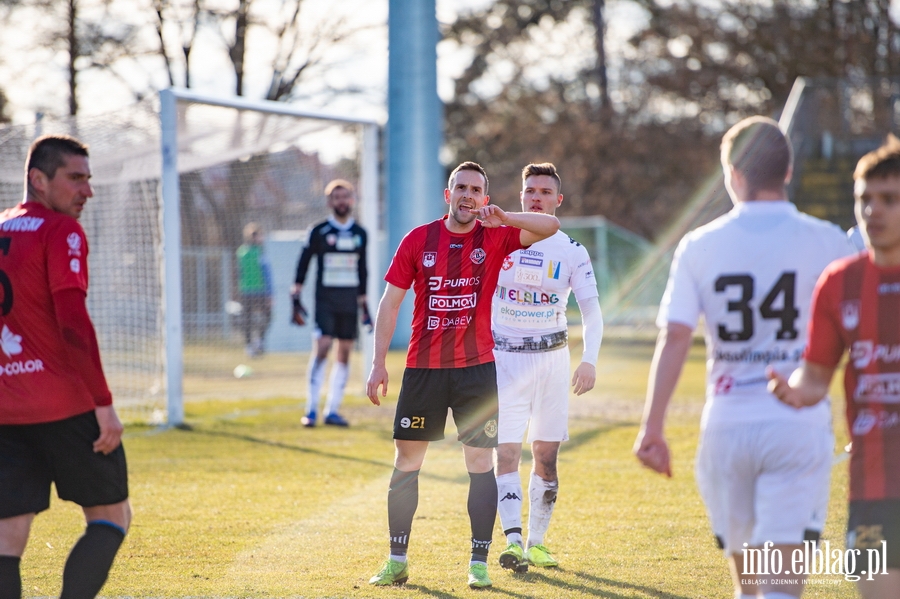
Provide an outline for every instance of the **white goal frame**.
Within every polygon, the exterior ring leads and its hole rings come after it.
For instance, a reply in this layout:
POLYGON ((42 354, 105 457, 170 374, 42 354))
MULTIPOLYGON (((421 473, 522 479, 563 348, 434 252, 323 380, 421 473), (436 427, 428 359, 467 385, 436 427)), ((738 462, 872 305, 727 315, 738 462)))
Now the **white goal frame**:
MULTIPOLYGON (((279 102, 250 100, 238 97, 223 98, 200 94, 181 88, 169 88, 159 92, 160 110, 162 170, 161 176, 162 268, 164 327, 164 360, 166 373, 167 415, 167 426, 180 426, 184 424, 183 362, 182 267, 180 206, 181 202, 178 165, 177 104, 181 101, 279 115, 351 123, 362 127, 360 178, 358 184, 358 220, 369 232, 367 260, 370 273, 367 292, 369 298, 378 298, 381 288, 380 277, 370 275, 381 272, 380 258, 383 236, 379 230, 379 122, 318 111, 301 110, 279 102)), ((371 361, 371 341, 363 342, 364 364, 371 361)))

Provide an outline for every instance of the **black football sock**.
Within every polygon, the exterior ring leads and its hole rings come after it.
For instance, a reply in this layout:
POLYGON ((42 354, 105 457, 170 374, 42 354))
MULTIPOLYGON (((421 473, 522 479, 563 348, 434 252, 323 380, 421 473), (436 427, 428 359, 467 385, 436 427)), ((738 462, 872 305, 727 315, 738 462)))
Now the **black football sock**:
POLYGON ((498 496, 496 480, 493 470, 483 473, 469 473, 470 483, 467 506, 470 519, 472 535, 472 560, 486 562, 496 519, 498 496))
POLYGON ((99 592, 106 580, 116 554, 125 537, 124 531, 113 523, 95 521, 88 524, 84 534, 73 547, 66 562, 63 575, 63 586, 60 599, 94 599, 99 592))
POLYGON ((391 555, 405 555, 407 552, 412 523, 418 504, 418 484, 419 470, 408 472, 400 471, 395 468, 391 479, 388 496, 388 509, 390 544, 391 555))
POLYGON ((21 599, 22 592, 20 570, 20 564, 21 558, 14 556, 0 555, 0 599, 21 599))

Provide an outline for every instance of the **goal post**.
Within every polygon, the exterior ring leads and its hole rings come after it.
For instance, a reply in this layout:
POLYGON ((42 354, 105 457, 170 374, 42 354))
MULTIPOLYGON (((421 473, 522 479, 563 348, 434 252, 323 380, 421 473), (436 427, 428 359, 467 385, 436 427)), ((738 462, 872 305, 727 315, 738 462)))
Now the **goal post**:
MULTIPOLYGON (((167 375, 167 422, 172 427, 184 422, 184 355, 185 339, 183 318, 184 296, 183 252, 181 173, 191 168, 180 159, 191 154, 196 140, 192 137, 191 121, 186 112, 193 106, 215 107, 231 111, 231 139, 250 140, 250 149, 267 151, 291 143, 291 137, 306 130, 309 135, 320 137, 325 146, 314 150, 320 154, 333 152, 336 148, 330 146, 350 143, 343 160, 351 159, 356 162, 353 173, 343 177, 357 181, 357 219, 368 232, 367 262, 370 273, 367 292, 370 303, 380 294, 380 260, 383 235, 379 232, 379 125, 375 121, 314 111, 302 110, 278 102, 249 100, 244 98, 218 98, 178 88, 170 88, 160 92, 160 111, 162 170, 161 177, 161 204, 165 338, 165 368, 167 375), (248 125, 240 117, 245 114, 253 114, 257 119, 249 128, 251 133, 238 134, 232 129, 248 125), (283 117, 295 120, 295 126, 272 127, 267 116, 283 117), (327 130, 350 126, 349 139, 325 139, 327 135, 337 135, 327 130)), ((372 337, 364 333, 360 337, 364 365, 371 361, 372 337)), ((277 306, 287 298, 287 288, 275 290, 274 301, 277 306)), ((319 179, 318 193, 323 204, 322 190, 330 175, 319 179)), ((287 322, 276 320, 272 326, 278 327, 287 322)), ((305 228, 310 228, 315 222, 306 222, 305 228)), ((274 310, 276 317, 282 311, 274 310)))
MULTIPOLYGON (((86 302, 97 333, 101 357, 119 415, 127 423, 180 425, 185 421, 185 401, 204 398, 247 399, 278 396, 304 400, 306 356, 312 345, 313 326, 291 327, 289 289, 308 230, 329 216, 323 189, 334 177, 348 180, 358 187, 355 217, 368 231, 369 302, 378 300, 385 234, 381 225, 379 164, 380 128, 378 122, 322 111, 301 110, 282 103, 207 96, 181 89, 169 89, 126 108, 100 115, 61 118, 47 115, 30 124, 0 126, 0 210, 22 201, 23 165, 29 144, 38 136, 51 133, 73 135, 89 145, 94 195, 87 203, 80 220, 89 241, 90 288, 86 302), (255 221, 264 233, 263 250, 271 266, 271 322, 267 330, 264 355, 247 355, 242 307, 238 283, 237 252, 245 225, 255 221)), ((357 393, 371 358, 372 336, 362 331, 359 347, 363 359, 352 361, 348 393, 357 393)), ((305 305, 313 305, 313 268, 303 291, 305 305)))

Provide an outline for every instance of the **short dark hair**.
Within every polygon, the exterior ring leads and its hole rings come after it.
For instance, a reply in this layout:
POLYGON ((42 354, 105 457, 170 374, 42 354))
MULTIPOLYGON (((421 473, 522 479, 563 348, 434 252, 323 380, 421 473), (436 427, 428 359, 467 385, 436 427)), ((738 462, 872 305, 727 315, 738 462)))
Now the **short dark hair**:
POLYGON ((548 176, 556 180, 557 188, 557 194, 561 193, 561 179, 554 164, 548 162, 543 163, 532 163, 525 166, 522 171, 522 181, 524 185, 526 179, 531 176, 548 176))
POLYGON ((900 140, 894 134, 889 134, 882 146, 864 155, 858 162, 853 175, 854 180, 864 180, 876 178, 885 178, 893 176, 900 176, 900 140))
POLYGON ((29 149, 26 161, 26 180, 31 168, 37 168, 52 180, 57 169, 64 164, 66 157, 74 155, 88 157, 88 146, 75 138, 67 135, 46 135, 38 138, 32 143, 29 149))
POLYGON ((339 188, 343 188, 352 193, 355 193, 355 189, 353 185, 348 181, 343 179, 334 179, 327 184, 324 191, 325 196, 330 198, 335 189, 339 188))
POLYGON ((742 120, 726 132, 721 144, 721 159, 724 167, 732 166, 744 176, 748 184, 749 198, 754 198, 757 192, 764 190, 771 191, 783 189, 793 162, 793 153, 790 143, 775 121, 767 117, 756 116, 742 120))
POLYGON ((489 182, 488 177, 483 167, 478 163, 471 161, 464 161, 457 166, 450 174, 448 178, 448 188, 451 188, 451 183, 459 171, 468 170, 476 171, 482 175, 485 181, 485 185, 484 194, 488 193, 489 182))

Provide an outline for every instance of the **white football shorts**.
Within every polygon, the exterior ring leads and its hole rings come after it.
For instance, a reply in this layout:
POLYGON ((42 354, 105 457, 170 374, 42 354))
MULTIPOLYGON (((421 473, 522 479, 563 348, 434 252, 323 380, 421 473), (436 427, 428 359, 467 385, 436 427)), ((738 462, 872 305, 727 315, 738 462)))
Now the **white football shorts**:
POLYGON ((568 440, 568 397, 571 376, 570 372, 569 351, 568 346, 545 352, 516 352, 494 351, 498 379, 499 421, 498 443, 521 443, 527 428, 528 432, 527 443, 537 440, 559 442, 568 440))
POLYGON ((828 499, 834 438, 830 426, 822 425, 809 426, 795 422, 770 421, 717 427, 702 432, 696 462, 696 478, 714 533, 724 542, 726 554, 740 554, 745 542, 750 547, 762 546, 767 540, 777 544, 797 545, 802 544, 806 530, 821 532, 824 528, 828 499))

